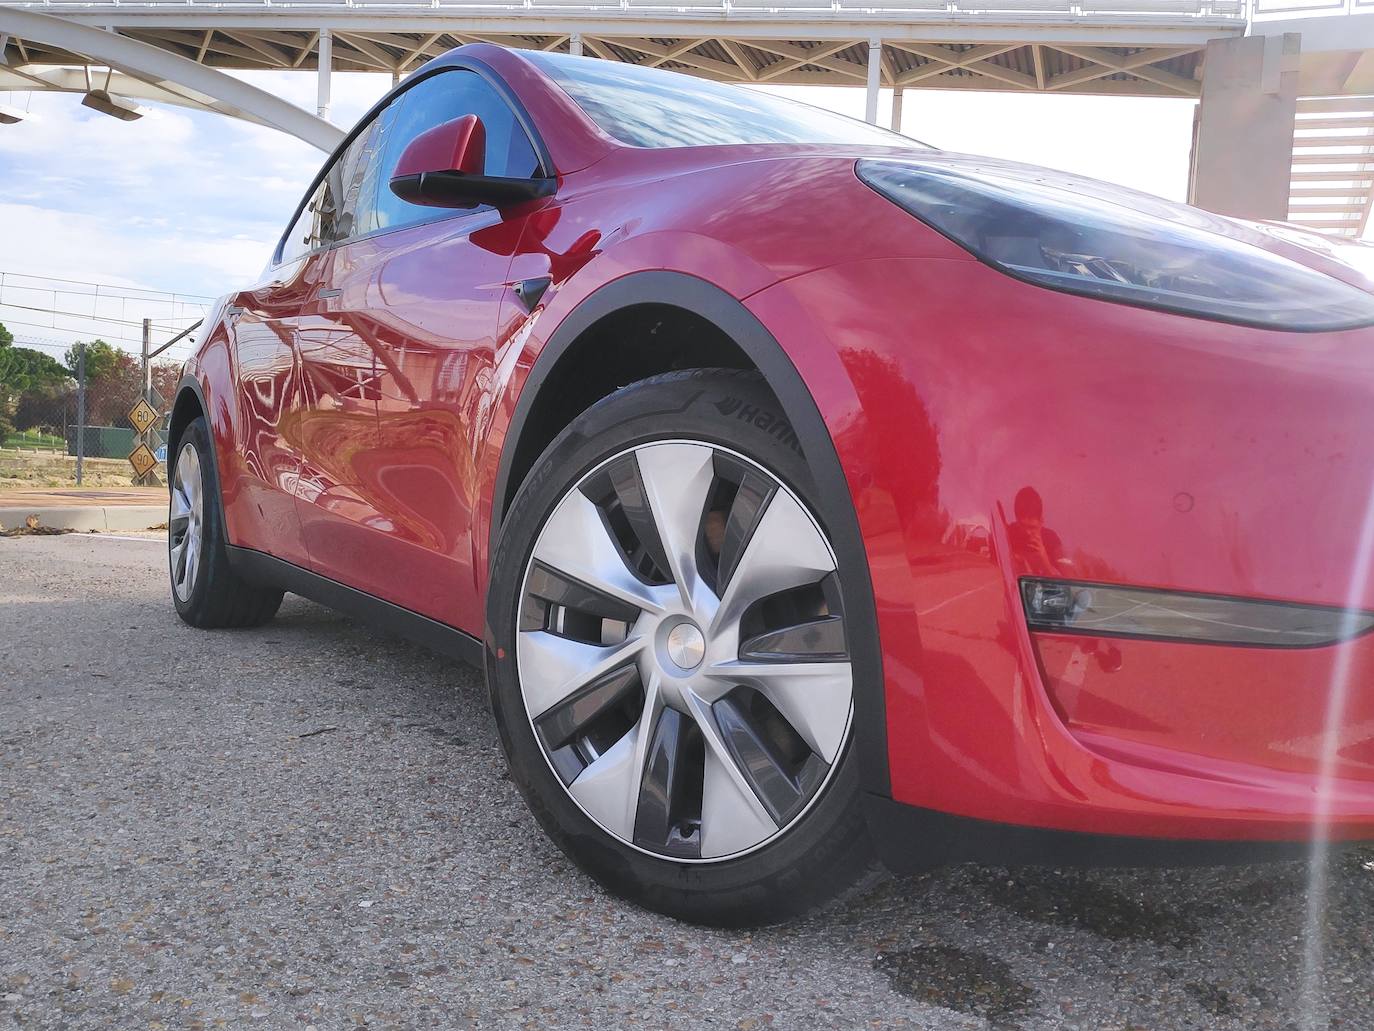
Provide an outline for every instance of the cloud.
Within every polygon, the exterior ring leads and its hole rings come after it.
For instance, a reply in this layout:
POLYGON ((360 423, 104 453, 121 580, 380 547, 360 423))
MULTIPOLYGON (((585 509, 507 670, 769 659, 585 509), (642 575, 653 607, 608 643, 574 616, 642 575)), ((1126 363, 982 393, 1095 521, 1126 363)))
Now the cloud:
MULTIPOLYGON (((36 93, 7 101, 28 109, 33 117, 0 130, 0 238, 6 245, 0 271, 103 284, 217 296, 255 281, 303 192, 325 158, 319 150, 275 130, 209 113, 145 103, 145 117, 127 123, 87 110, 76 95, 36 93)), ((19 336, 68 340, 96 335, 137 337, 136 326, 49 317, 0 305, 0 316, 19 336)), ((390 87, 389 77, 379 75, 335 75, 333 86, 335 122, 350 124, 390 87)), ((303 73, 240 73, 240 77, 313 111, 315 76, 303 73)), ((16 293, 11 285, 2 298, 39 307, 91 308, 86 300, 16 293)), ((166 306, 135 304, 136 311, 99 308, 99 314, 130 320, 167 315, 166 306)))
POLYGON ((276 237, 257 238, 234 234, 228 226, 218 235, 205 231, 191 235, 172 225, 155 225, 144 219, 126 220, 115 213, 109 216, 0 202, 0 222, 5 238, 25 241, 21 251, 10 251, 0 269, 7 273, 0 294, 0 320, 19 335, 34 335, 65 340, 101 335, 112 341, 122 337, 126 347, 139 336, 138 323, 144 316, 165 324, 196 315, 197 308, 135 299, 97 302, 81 287, 72 287, 73 293, 52 293, 55 283, 36 284, 12 273, 112 286, 173 291, 214 296, 254 280, 264 264, 276 237), (49 316, 26 307, 97 314, 115 322, 49 316), (24 282, 45 289, 24 289, 24 282))

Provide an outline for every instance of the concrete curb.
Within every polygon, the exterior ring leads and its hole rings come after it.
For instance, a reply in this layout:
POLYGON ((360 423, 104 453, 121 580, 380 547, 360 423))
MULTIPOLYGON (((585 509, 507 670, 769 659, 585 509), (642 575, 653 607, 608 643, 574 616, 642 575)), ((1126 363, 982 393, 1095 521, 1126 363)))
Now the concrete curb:
POLYGON ((136 505, 83 506, 56 507, 0 507, 0 527, 10 529, 23 526, 29 516, 36 516, 41 526, 57 529, 68 529, 80 531, 117 531, 142 530, 165 524, 168 515, 166 506, 136 505))

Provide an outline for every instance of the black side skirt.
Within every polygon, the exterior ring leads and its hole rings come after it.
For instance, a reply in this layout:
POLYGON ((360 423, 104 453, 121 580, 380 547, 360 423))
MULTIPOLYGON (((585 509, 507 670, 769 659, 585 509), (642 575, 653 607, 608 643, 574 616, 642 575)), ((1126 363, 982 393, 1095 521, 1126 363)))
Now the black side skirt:
MULTIPOLYGON (((950 815, 900 803, 865 791, 863 796, 868 825, 880 858, 895 873, 909 873, 952 863, 975 862, 1006 866, 1029 865, 1064 867, 1166 867, 1219 865, 1301 859, 1311 854, 1312 844, 1307 841, 1250 841, 1154 838, 1074 832, 1006 824, 950 815)), ((1330 843, 1333 851, 1359 843, 1330 843)))
POLYGON ((259 586, 275 588, 297 594, 387 631, 410 639, 439 653, 480 668, 483 664, 483 647, 478 639, 462 631, 262 552, 247 548, 226 546, 231 567, 237 574, 259 586))

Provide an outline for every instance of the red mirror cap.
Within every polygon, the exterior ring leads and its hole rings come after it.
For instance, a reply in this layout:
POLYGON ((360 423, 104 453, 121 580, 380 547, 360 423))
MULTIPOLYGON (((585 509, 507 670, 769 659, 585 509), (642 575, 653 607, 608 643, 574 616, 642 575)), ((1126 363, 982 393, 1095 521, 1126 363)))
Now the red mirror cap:
POLYGON ((457 172, 470 175, 482 175, 485 168, 485 130, 477 115, 468 114, 433 127, 415 137, 405 148, 392 174, 393 179, 437 172, 457 172))

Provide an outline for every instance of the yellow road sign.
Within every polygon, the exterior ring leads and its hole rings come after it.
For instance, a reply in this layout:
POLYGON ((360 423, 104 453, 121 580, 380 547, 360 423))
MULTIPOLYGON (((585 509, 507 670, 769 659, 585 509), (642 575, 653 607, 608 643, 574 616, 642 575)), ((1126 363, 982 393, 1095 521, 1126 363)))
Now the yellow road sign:
POLYGON ((146 445, 141 443, 129 454, 128 459, 137 476, 141 477, 145 475, 156 466, 157 460, 153 453, 146 445))
POLYGON ((144 434, 157 419, 157 413, 145 399, 140 399, 128 414, 129 420, 139 434, 144 434))

